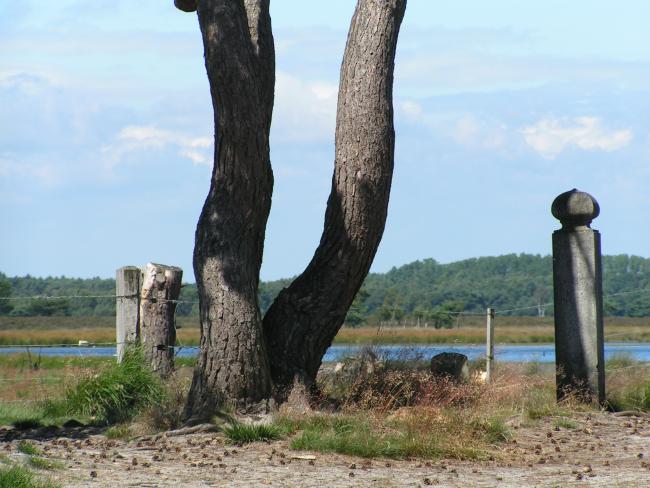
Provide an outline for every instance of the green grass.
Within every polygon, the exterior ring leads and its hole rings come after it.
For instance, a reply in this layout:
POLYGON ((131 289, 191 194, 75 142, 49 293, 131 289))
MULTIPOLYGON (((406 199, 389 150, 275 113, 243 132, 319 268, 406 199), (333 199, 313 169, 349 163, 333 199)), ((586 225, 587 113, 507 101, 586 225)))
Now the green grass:
POLYGON ((267 424, 247 425, 236 422, 230 425, 229 425, 224 428, 224 433, 231 442, 238 444, 244 444, 261 441, 276 440, 282 438, 284 434, 283 430, 278 426, 271 424, 267 424))
POLYGON ((322 415, 296 420, 286 419, 279 420, 287 431, 296 431, 297 435, 291 440, 290 447, 295 450, 309 450, 323 452, 332 452, 368 458, 378 457, 400 459, 412 457, 431 459, 438 459, 448 457, 460 459, 486 459, 489 455, 484 448, 482 434, 472 431, 469 436, 477 435, 472 442, 461 443, 457 442, 459 432, 454 432, 455 427, 451 424, 426 425, 418 421, 392 421, 388 419, 378 420, 369 415, 358 415, 322 415))
POLYGON ((554 427, 558 428, 562 428, 570 430, 574 430, 580 428, 580 424, 572 419, 565 417, 562 417, 555 419, 553 423, 554 427))
POLYGON ((635 410, 637 411, 650 412, 650 379, 640 384, 626 387, 619 391, 611 393, 608 401, 612 409, 616 411, 635 410))
POLYGON ((31 467, 41 470, 55 470, 64 469, 64 464, 58 461, 52 460, 42 457, 34 456, 30 456, 28 462, 31 467))
POLYGON ((0 488, 56 488, 59 486, 51 481, 39 478, 34 472, 25 466, 13 465, 14 466, 0 467, 0 488))
POLYGON ((640 362, 632 358, 631 354, 624 353, 620 353, 613 356, 605 362, 605 369, 606 373, 610 373, 617 370, 626 369, 637 366, 640 362))
POLYGON ((27 441, 23 440, 19 442, 17 447, 18 451, 28 455, 35 456, 39 456, 43 454, 41 450, 33 444, 27 441))
POLYGON ((65 413, 73 415, 80 415, 94 418, 96 422, 110 424, 131 419, 146 407, 162 399, 164 394, 163 386, 160 380, 147 365, 140 349, 135 347, 127 350, 121 363, 109 363, 96 374, 88 375, 82 378, 72 387, 67 390, 62 400, 50 402, 47 410, 52 414, 58 414, 65 413))
POLYGON ((52 426, 60 426, 65 422, 73 418, 87 424, 90 419, 79 416, 71 416, 65 412, 57 411, 52 406, 52 402, 30 402, 30 401, 11 403, 2 403, 0 400, 0 425, 11 425, 20 430, 24 430, 52 426))
POLYGON ((127 424, 120 424, 109 427, 103 434, 109 439, 128 439, 133 436, 130 426, 127 424))
POLYGON ((504 442, 509 442, 513 437, 513 433, 505 424, 502 418, 498 417, 490 417, 485 419, 475 420, 473 424, 477 430, 484 433, 486 441, 492 444, 496 444, 504 442))

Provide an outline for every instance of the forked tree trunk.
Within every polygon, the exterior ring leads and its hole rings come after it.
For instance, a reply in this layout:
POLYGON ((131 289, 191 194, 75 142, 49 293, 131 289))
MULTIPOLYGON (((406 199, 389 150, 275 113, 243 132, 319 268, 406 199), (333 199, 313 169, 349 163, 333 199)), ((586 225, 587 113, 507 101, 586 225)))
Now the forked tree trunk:
POLYGON ((342 325, 349 307, 368 272, 384 230, 393 169, 394 139, 392 97, 393 71, 397 39, 407 0, 359 0, 351 24, 340 75, 336 132, 335 167, 331 191, 326 210, 324 229, 319 246, 306 270, 286 289, 281 292, 264 317, 264 330, 273 380, 281 397, 287 394, 290 387, 297 381, 310 385, 314 380, 324 354, 342 325))
POLYGON ((209 80, 215 117, 215 159, 210 189, 197 226, 194 256, 194 267, 200 302, 201 346, 186 409, 186 415, 205 417, 224 404, 248 405, 270 398, 271 382, 257 295, 266 223, 270 208, 273 180, 269 157, 269 138, 274 88, 274 50, 267 0, 201 0, 198 4, 198 17, 204 44, 206 70, 209 80))
POLYGON ((286 290, 282 292, 265 317, 263 330, 256 298, 264 238, 273 182, 269 159, 269 138, 274 86, 274 56, 268 0, 174 0, 178 7, 186 11, 198 10, 215 116, 215 163, 209 193, 197 226, 194 265, 200 301, 201 347, 186 410, 187 416, 206 416, 225 402, 249 404, 269 397, 273 380, 284 391, 296 380, 312 383, 324 353, 342 324, 349 307, 369 269, 384 229, 393 166, 394 136, 392 117, 392 84, 395 49, 406 0, 359 0, 352 22, 342 68, 337 117, 335 169, 322 240, 307 270, 286 290))

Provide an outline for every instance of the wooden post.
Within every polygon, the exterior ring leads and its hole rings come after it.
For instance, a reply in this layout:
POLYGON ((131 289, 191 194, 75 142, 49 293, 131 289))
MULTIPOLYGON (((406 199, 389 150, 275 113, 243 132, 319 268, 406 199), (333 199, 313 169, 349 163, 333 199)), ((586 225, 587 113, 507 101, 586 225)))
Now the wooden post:
POLYGON ((131 266, 126 266, 116 270, 116 323, 117 361, 121 363, 127 343, 135 343, 139 338, 140 285, 141 271, 139 267, 131 266))
POLYGON ((486 382, 491 382, 492 369, 494 358, 494 321, 493 321, 495 313, 493 308, 487 308, 486 319, 486 382))
POLYGON ((174 371, 174 348, 176 340, 175 321, 175 310, 180 293, 182 278, 182 268, 151 263, 144 267, 143 274, 140 311, 141 323, 140 327, 142 344, 145 356, 149 360, 152 367, 161 377, 166 377, 174 371))

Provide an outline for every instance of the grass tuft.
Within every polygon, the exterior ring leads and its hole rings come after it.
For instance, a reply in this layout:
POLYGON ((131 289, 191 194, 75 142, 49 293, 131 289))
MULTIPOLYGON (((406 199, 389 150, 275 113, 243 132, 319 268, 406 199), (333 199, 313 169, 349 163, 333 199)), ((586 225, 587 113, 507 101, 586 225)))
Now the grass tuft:
POLYGON ((72 387, 67 390, 63 400, 56 402, 51 402, 48 406, 48 414, 59 414, 63 412, 91 417, 101 423, 110 424, 128 420, 138 414, 141 410, 163 398, 163 386, 159 379, 146 363, 140 348, 134 347, 127 350, 121 363, 108 364, 96 374, 90 374, 80 380, 72 387))
POLYGON ((236 422, 224 428, 224 433, 230 441, 239 444, 245 444, 255 442, 281 439, 284 435, 284 433, 280 427, 272 424, 267 424, 247 425, 236 422))
POLYGON ((42 470, 56 470, 63 469, 64 465, 58 461, 52 460, 42 457, 35 456, 31 456, 28 461, 30 466, 42 470))
POLYGON ((24 466, 14 465, 9 467, 0 467, 0 488, 56 488, 59 486, 48 480, 39 479, 33 471, 24 466))
POLYGON ((22 440, 24 441, 20 441, 17 447, 18 451, 28 455, 35 456, 39 456, 43 454, 41 450, 33 444, 27 441, 22 440))
POLYGON ((131 428, 128 424, 120 424, 109 427, 104 433, 104 434, 107 439, 130 439, 133 435, 131 428))
POLYGON ((580 428, 580 424, 572 419, 565 417, 556 418, 553 424, 555 428, 562 428, 566 429, 573 430, 580 428))

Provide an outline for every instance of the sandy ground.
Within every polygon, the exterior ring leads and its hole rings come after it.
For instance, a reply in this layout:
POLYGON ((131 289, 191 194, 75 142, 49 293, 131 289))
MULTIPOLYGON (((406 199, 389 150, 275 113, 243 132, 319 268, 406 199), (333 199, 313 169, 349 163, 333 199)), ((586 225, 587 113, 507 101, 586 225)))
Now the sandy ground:
POLYGON ((541 420, 531 426, 513 425, 515 435, 512 441, 494 447, 493 460, 482 462, 447 460, 429 462, 421 460, 369 460, 339 455, 290 451, 287 441, 253 444, 241 447, 229 445, 218 432, 129 441, 109 440, 95 431, 82 428, 68 429, 65 433, 49 432, 50 438, 44 439, 45 432, 18 432, 0 428, 0 438, 3 453, 15 459, 25 458, 17 449, 20 436, 28 438, 44 450, 47 457, 61 461, 66 468, 49 472, 52 478, 66 487, 311 487, 319 488, 358 487, 419 487, 430 486, 453 487, 561 487, 574 486, 641 487, 650 486, 650 417, 619 417, 612 414, 595 412, 575 415, 578 429, 555 428, 553 419, 541 420), (295 459, 302 455, 313 455, 315 459, 295 459))

